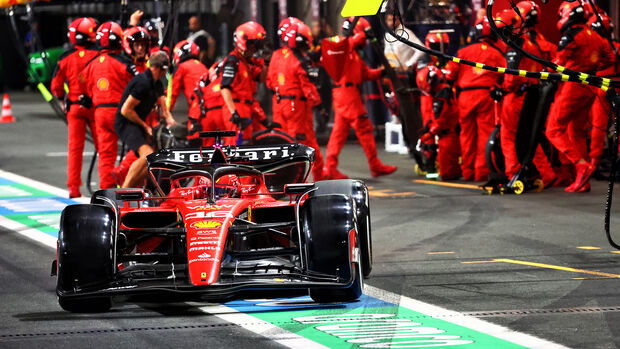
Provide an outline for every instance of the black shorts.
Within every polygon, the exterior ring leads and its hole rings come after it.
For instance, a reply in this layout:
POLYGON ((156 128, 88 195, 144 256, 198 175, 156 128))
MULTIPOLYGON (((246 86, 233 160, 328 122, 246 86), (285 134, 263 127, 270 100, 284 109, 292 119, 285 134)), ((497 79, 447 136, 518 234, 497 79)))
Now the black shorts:
POLYGON ((151 145, 147 140, 147 136, 145 131, 141 127, 134 123, 130 122, 125 122, 116 129, 117 134, 122 142, 139 157, 139 148, 144 145, 151 145))

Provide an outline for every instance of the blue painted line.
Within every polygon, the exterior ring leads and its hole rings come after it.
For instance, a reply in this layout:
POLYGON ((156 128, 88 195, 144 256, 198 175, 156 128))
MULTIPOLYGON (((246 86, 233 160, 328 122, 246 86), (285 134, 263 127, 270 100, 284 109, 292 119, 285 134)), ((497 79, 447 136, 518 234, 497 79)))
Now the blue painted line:
POLYGON ((0 176, 0 185, 10 185, 19 184, 15 182, 4 178, 0 176))
POLYGON ((312 310, 315 309, 333 309, 346 310, 364 308, 377 308, 395 306, 395 304, 388 302, 366 295, 362 295, 358 301, 343 303, 334 303, 326 304, 316 303, 309 297, 284 298, 263 300, 236 300, 223 304, 240 312, 247 313, 259 312, 282 311, 312 310))
POLYGON ((61 212, 67 205, 79 203, 79 202, 67 198, 57 197, 30 197, 26 198, 22 198, 0 199, 0 215, 27 214, 57 212, 61 212))

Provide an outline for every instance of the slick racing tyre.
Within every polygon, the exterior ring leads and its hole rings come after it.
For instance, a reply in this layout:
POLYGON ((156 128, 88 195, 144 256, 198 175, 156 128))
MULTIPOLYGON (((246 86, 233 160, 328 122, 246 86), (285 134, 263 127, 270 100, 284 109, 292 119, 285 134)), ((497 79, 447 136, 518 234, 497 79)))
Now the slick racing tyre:
POLYGON ((368 277, 371 273, 373 261, 372 257, 372 237, 370 217, 370 211, 368 190, 364 183, 359 180, 345 179, 343 180, 330 180, 315 182, 318 189, 310 194, 313 196, 328 194, 342 194, 350 196, 355 202, 356 206, 356 222, 358 229, 358 234, 360 238, 360 251, 362 264, 362 268, 364 277, 368 277))
POLYGON ((99 205, 82 204, 67 206, 62 212, 58 242, 58 260, 57 293, 60 306, 64 309, 71 312, 99 312, 108 310, 111 306, 111 297, 89 298, 81 298, 76 290, 86 291, 99 288, 109 283, 113 276, 115 268, 113 260, 114 252, 114 243, 113 238, 116 222, 115 215, 110 207, 99 205))
POLYGON ((344 302, 356 300, 363 294, 363 277, 359 262, 353 262, 359 259, 359 248, 353 248, 359 246, 354 216, 355 205, 350 196, 339 194, 327 195, 313 196, 305 201, 301 214, 301 221, 304 228, 305 248, 308 264, 307 268, 311 272, 319 273, 323 275, 337 276, 341 280, 353 280, 349 286, 343 287, 332 287, 310 288, 310 296, 314 301, 322 303, 331 302, 344 302))
POLYGON ((487 142, 485 149, 485 157, 487 165, 491 173, 504 173, 505 167, 504 157, 502 151, 500 140, 500 125, 497 125, 493 130, 490 135, 487 142))

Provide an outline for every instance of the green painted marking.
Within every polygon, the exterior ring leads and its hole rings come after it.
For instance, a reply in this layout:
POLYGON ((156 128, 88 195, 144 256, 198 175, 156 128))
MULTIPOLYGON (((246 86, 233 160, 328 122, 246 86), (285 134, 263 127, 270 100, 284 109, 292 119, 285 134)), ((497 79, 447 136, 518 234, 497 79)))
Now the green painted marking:
POLYGON ((39 197, 47 197, 54 196, 53 194, 22 184, 12 184, 10 185, 0 185, 0 199, 13 198, 39 197))
POLYGON ((395 306, 391 307, 345 309, 323 309, 275 312, 268 312, 250 313, 250 315, 313 341, 331 348, 359 348, 422 347, 427 346, 447 348, 498 348, 507 349, 524 347, 489 335, 405 308, 395 306))
POLYGON ((5 217, 12 220, 45 233, 54 233, 55 236, 59 230, 60 219, 61 213, 32 213, 30 214, 20 214, 6 215, 5 217))

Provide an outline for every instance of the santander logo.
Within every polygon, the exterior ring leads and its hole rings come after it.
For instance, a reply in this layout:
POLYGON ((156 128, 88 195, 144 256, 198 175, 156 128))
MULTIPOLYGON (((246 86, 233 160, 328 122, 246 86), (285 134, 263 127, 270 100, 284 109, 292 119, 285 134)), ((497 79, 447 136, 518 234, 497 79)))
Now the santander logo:
POLYGON ((333 51, 328 49, 327 52, 328 55, 338 55, 346 53, 343 51, 333 51))

